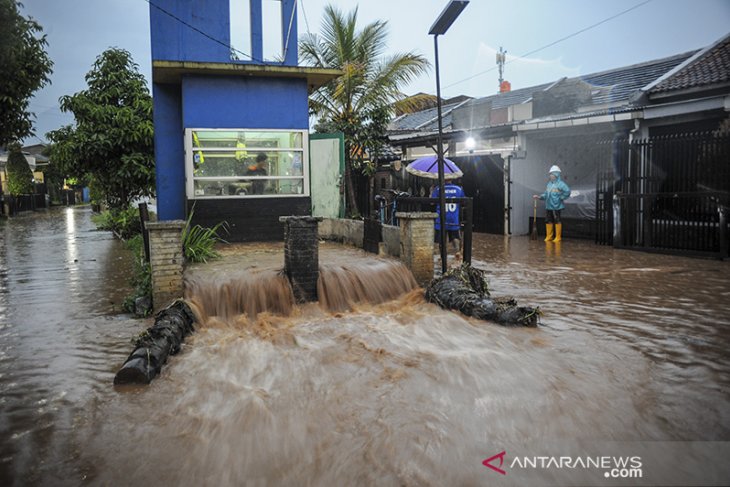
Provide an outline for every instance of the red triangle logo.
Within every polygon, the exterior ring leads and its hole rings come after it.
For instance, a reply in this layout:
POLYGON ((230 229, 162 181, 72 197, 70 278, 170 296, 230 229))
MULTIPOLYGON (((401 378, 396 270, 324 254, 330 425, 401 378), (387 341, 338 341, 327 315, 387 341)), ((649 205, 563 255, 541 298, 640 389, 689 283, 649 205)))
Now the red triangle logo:
POLYGON ((483 465, 503 475, 506 475, 506 471, 500 468, 504 462, 504 456, 506 455, 506 451, 502 451, 502 452, 484 460, 483 465), (499 457, 499 467, 492 465, 491 462, 497 459, 499 457))

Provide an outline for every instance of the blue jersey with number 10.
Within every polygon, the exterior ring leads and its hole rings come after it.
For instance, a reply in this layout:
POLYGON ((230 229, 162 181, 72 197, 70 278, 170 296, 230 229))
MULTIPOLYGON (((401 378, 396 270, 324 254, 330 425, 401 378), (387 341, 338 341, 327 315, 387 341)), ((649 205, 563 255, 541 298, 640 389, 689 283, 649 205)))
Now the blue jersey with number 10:
MULTIPOLYGON (((447 202, 446 207, 445 222, 447 231, 460 230, 460 204, 447 202)), ((466 196, 463 190, 460 186, 453 184, 446 184, 444 188, 445 198, 461 198, 466 196)), ((433 191, 431 195, 432 198, 438 198, 440 193, 437 186, 433 191)), ((435 229, 440 231, 440 221, 438 216, 435 222, 435 229)), ((437 214, 440 213, 440 207, 437 205, 437 214)))

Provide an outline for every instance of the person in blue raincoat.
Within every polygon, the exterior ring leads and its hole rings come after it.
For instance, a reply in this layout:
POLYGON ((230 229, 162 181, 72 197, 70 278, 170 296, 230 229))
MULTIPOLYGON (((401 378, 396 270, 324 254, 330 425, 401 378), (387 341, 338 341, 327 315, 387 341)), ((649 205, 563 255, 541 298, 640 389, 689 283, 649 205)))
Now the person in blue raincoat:
POLYGON ((562 225, 560 217, 561 210, 565 208, 563 201, 570 197, 571 191, 569 187, 561 178, 561 170, 557 165, 553 165, 549 171, 549 180, 547 184, 546 191, 541 195, 533 195, 534 199, 545 200, 546 216, 546 242, 560 242, 562 234, 562 225))

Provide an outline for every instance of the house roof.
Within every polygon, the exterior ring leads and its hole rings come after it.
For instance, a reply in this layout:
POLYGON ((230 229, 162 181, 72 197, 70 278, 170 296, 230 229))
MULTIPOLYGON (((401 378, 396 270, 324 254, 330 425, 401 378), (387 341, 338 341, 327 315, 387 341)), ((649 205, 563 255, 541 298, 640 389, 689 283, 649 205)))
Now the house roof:
POLYGON ((534 92, 538 91, 542 91, 548 88, 554 84, 553 82, 534 86, 488 96, 478 100, 479 104, 491 101, 493 109, 503 108, 528 102, 532 99, 534 92))
MULTIPOLYGON (((690 51, 681 54, 572 78, 564 78, 551 82, 470 100, 458 105, 448 105, 443 108, 442 122, 444 127, 451 126, 453 110, 458 107, 471 108, 477 110, 484 106, 491 106, 492 110, 530 102, 536 92, 549 91, 558 85, 579 82, 587 83, 592 91, 590 101, 582 104, 578 113, 573 112, 546 116, 543 120, 566 120, 581 117, 614 114, 624 110, 629 112, 638 108, 632 106, 632 95, 656 79, 680 65, 695 55, 698 51, 690 51)), ((405 140, 409 138, 404 132, 409 132, 412 137, 425 137, 427 133, 437 130, 436 108, 401 116, 394 120, 389 127, 391 134, 391 140, 405 140)), ((501 125, 512 125, 511 122, 501 125)))
MULTIPOLYGON (((388 129, 390 131, 409 131, 418 129, 437 119, 437 108, 435 107, 424 110, 399 116, 390 123, 388 129)), ((461 102, 448 104, 442 106, 442 121, 445 125, 445 117, 450 114, 453 109, 464 103, 462 100, 461 102)))
POLYGON ((684 62, 698 51, 695 50, 665 58, 650 61, 629 66, 591 74, 579 78, 597 88, 592 95, 592 102, 596 105, 611 103, 619 103, 628 101, 635 92, 684 62))
POLYGON ((650 94, 662 93, 670 91, 689 89, 730 82, 730 33, 712 45, 698 53, 693 57, 687 60, 674 71, 670 73, 648 90, 650 94))

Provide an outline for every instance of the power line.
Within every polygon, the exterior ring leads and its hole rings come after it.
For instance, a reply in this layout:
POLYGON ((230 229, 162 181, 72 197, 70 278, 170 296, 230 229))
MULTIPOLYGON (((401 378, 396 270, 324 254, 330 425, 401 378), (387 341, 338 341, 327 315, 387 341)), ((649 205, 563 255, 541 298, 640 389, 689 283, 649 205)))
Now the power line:
MULTIPOLYGON (((625 14, 651 2, 653 0, 646 0, 638 4, 614 15, 566 36, 534 50, 528 52, 520 56, 510 59, 504 63, 508 64, 536 53, 553 46, 557 44, 603 24, 625 14)), ((446 89, 465 82, 495 70, 496 66, 483 71, 448 85, 443 88, 446 89)))
POLYGON ((212 36, 196 27, 181 19, 174 14, 163 8, 157 5, 150 0, 143 0, 151 6, 162 12, 177 21, 194 31, 215 42, 229 49, 229 52, 234 52, 257 62, 264 63, 263 60, 255 58, 251 55, 240 50, 212 36))
POLYGON ((33 137, 39 141, 43 144, 47 144, 47 141, 44 140, 39 137, 35 134, 32 134, 32 138, 33 137))

